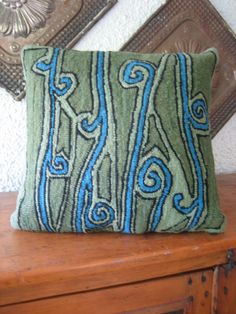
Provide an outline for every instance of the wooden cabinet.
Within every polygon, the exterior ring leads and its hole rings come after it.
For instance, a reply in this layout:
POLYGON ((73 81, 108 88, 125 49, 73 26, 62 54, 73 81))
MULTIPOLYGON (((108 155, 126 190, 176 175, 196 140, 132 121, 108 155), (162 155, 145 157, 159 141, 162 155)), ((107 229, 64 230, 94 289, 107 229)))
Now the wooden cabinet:
POLYGON ((227 231, 223 234, 213 235, 203 233, 193 234, 152 234, 132 236, 116 234, 42 234, 18 231, 12 230, 9 225, 9 217, 15 206, 16 193, 1 193, 0 198, 0 314, 54 314, 94 314, 180 314, 184 313, 207 314, 236 314, 236 272, 234 258, 236 242, 236 174, 218 177, 222 208, 228 219, 227 231))
POLYGON ((210 313, 211 305, 211 290, 213 271, 209 270, 204 272, 196 272, 167 278, 150 280, 143 282, 101 289, 90 292, 74 294, 41 300, 5 307, 1 313, 20 313, 29 314, 33 313, 37 314, 46 313, 68 314, 81 313, 99 313, 104 314, 123 313, 130 314, 183 313, 192 313, 196 314, 203 313, 210 313))

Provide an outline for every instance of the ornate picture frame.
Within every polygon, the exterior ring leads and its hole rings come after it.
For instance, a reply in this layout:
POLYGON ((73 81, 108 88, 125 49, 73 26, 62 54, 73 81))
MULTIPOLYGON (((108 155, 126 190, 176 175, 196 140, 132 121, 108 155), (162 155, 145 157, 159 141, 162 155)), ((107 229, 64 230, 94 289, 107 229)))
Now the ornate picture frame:
POLYGON ((13 95, 14 99, 21 100, 25 94, 25 87, 20 57, 20 52, 22 47, 27 44, 34 44, 55 46, 62 47, 71 47, 100 19, 118 0, 0 0, 0 86, 4 88, 13 95))

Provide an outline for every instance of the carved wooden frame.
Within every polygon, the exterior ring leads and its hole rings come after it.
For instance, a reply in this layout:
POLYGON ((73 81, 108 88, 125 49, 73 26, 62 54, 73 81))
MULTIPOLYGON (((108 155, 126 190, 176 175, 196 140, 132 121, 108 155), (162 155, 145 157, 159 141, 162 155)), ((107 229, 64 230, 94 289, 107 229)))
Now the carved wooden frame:
POLYGON ((195 52, 199 52, 210 47, 216 47, 219 53, 220 61, 214 74, 212 100, 210 116, 212 136, 216 134, 228 120, 236 111, 236 36, 216 10, 208 0, 170 0, 158 10, 151 17, 134 35, 122 48, 122 50, 149 52, 178 51, 195 52))
POLYGON ((118 0, 0 0, 0 86, 4 88, 13 95, 16 100, 21 100, 25 94, 25 87, 20 57, 20 52, 22 47, 27 44, 36 44, 63 47, 71 47, 107 12, 118 0))

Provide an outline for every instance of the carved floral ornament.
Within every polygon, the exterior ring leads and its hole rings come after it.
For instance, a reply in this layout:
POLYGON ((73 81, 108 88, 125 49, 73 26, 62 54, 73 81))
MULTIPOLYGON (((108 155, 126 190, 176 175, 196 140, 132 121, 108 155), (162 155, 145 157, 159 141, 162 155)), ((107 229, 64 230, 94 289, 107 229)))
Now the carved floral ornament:
POLYGON ((54 0, 0 0, 0 34, 7 36, 11 35, 15 37, 26 37, 32 32, 39 28, 44 26, 49 15, 54 9, 54 0))

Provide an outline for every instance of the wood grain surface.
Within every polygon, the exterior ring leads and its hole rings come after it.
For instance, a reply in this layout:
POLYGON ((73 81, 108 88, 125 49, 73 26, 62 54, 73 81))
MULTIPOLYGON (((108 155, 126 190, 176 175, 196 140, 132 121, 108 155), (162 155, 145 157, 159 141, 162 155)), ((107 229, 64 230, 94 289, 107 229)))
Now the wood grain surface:
POLYGON ((9 218, 15 207, 16 193, 0 193, 0 305, 9 304, 66 294, 82 292, 161 277, 210 267, 221 264, 226 263, 226 253, 228 249, 236 247, 236 174, 219 176, 218 180, 222 210, 224 211, 228 219, 227 231, 223 234, 213 235, 204 233, 192 234, 158 234, 136 235, 108 234, 62 234, 36 233, 12 230, 9 223, 9 218))
POLYGON ((232 314, 236 313, 236 268, 234 268, 228 272, 227 272, 225 268, 221 266, 222 267, 219 267, 218 290, 218 296, 217 309, 219 314, 232 314))
POLYGON ((142 314, 150 314, 177 313, 181 310, 186 314, 209 314, 211 303, 211 286, 213 271, 209 270, 205 272, 194 272, 191 277, 187 274, 154 280, 150 280, 143 282, 98 290, 91 292, 71 294, 64 296, 50 298, 12 305, 7 306, 0 308, 0 314, 55 314, 142 314), (202 276, 204 276, 204 282, 202 282, 202 276))

